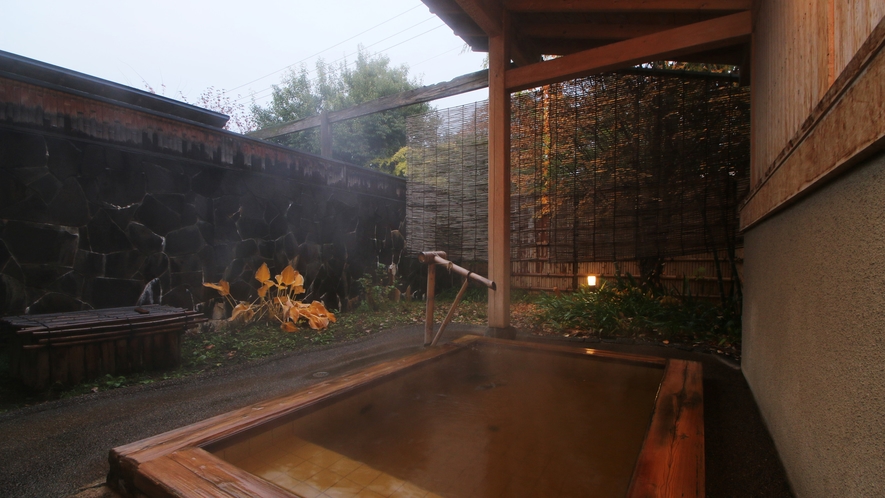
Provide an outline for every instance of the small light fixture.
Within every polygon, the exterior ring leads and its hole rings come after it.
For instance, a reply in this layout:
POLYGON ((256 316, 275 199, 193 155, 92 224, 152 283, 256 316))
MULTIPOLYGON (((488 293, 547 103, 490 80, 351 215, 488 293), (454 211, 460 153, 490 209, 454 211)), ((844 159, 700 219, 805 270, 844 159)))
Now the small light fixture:
POLYGON ((597 284, 597 276, 595 275, 588 275, 587 278, 587 285, 590 287, 595 287, 597 284))

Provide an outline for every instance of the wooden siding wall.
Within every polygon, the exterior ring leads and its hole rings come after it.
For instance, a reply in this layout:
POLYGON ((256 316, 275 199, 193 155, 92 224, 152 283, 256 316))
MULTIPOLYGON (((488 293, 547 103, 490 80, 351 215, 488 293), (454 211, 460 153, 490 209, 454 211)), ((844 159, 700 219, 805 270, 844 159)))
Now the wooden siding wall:
MULTIPOLYGON (((851 158, 840 157, 832 164, 821 164, 829 158, 820 157, 815 164, 805 164, 796 171, 781 172, 779 184, 759 199, 753 198, 790 158, 839 100, 841 93, 853 86, 881 46, 882 30, 877 28, 885 16, 885 0, 812 0, 792 1, 760 0, 755 3, 754 16, 752 89, 752 113, 751 191, 747 202, 756 204, 742 213, 742 228, 747 228, 818 182, 829 178, 828 172, 851 158)), ((851 132, 842 141, 864 141, 854 148, 858 152, 876 141, 856 138, 864 134, 851 132)))
POLYGON ((754 17, 752 91, 752 128, 755 132, 751 155, 751 188, 756 186, 784 148, 796 133, 829 87, 828 74, 828 0, 808 0, 796 1, 762 0, 757 2, 754 17))
MULTIPOLYGON (((561 290, 574 290, 575 272, 579 277, 582 284, 587 275, 596 275, 604 279, 614 279, 620 270, 621 275, 630 274, 637 277, 640 273, 638 261, 624 261, 622 262, 595 262, 579 263, 577 273, 571 263, 521 262, 512 262, 511 282, 514 288, 533 290, 552 290, 554 287, 561 290)), ((666 287, 682 291, 684 277, 688 277, 692 295, 719 300, 719 293, 714 260, 711 253, 666 259, 661 280, 666 287)), ((720 264, 727 293, 730 288, 732 277, 732 271, 724 254, 719 254, 720 264)), ((743 250, 738 248, 736 256, 739 278, 742 272, 743 250)))
POLYGON ((885 0, 828 0, 833 6, 833 20, 834 60, 835 76, 839 75, 846 67, 852 58, 885 14, 885 0))

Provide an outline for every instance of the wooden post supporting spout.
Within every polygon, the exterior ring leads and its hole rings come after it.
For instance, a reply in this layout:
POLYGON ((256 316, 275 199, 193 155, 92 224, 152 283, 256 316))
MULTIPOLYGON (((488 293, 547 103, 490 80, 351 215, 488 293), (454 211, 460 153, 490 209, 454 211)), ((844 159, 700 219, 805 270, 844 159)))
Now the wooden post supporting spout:
POLYGON ((424 346, 426 346, 431 344, 433 337, 434 307, 435 281, 435 264, 429 264, 427 271, 426 311, 425 322, 424 346))

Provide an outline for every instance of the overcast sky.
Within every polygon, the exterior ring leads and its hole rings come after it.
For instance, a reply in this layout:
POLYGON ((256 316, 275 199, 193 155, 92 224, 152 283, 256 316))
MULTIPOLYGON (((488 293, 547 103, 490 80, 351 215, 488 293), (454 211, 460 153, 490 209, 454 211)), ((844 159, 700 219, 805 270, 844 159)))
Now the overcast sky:
MULTIPOLYGON (((311 71, 318 56, 331 63, 345 58, 352 62, 359 43, 372 53, 385 53, 394 65, 405 64, 425 85, 440 82, 481 69, 484 54, 464 52, 464 43, 419 0, 352 1, 348 0, 305 1, 261 0, 242 1, 220 0, 205 2, 191 0, 136 2, 125 0, 0 0, 0 49, 141 89, 147 83, 170 98, 180 98, 180 92, 192 103, 202 91, 211 86, 226 90, 228 95, 248 105, 253 93, 258 103, 266 102, 272 84, 278 84, 287 66, 306 64, 311 71)), ((441 108, 487 98, 487 92, 483 90, 437 102, 441 108)))

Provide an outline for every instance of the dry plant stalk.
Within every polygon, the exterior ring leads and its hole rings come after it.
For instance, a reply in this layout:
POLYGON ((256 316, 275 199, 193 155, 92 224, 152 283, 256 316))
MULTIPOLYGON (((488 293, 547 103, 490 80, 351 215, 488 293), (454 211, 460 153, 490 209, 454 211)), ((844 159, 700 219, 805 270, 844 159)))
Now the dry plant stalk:
POLYGON ((262 284, 257 290, 259 298, 251 303, 243 301, 237 302, 230 294, 230 284, 223 279, 217 283, 203 283, 204 286, 217 290, 233 309, 229 322, 239 319, 246 322, 266 317, 281 324, 281 329, 287 332, 296 332, 298 319, 305 319, 313 330, 323 330, 336 320, 334 314, 328 311, 322 303, 317 301, 307 304, 296 299, 297 296, 304 293, 304 277, 290 265, 272 279, 267 264, 262 264, 253 277, 262 284))

